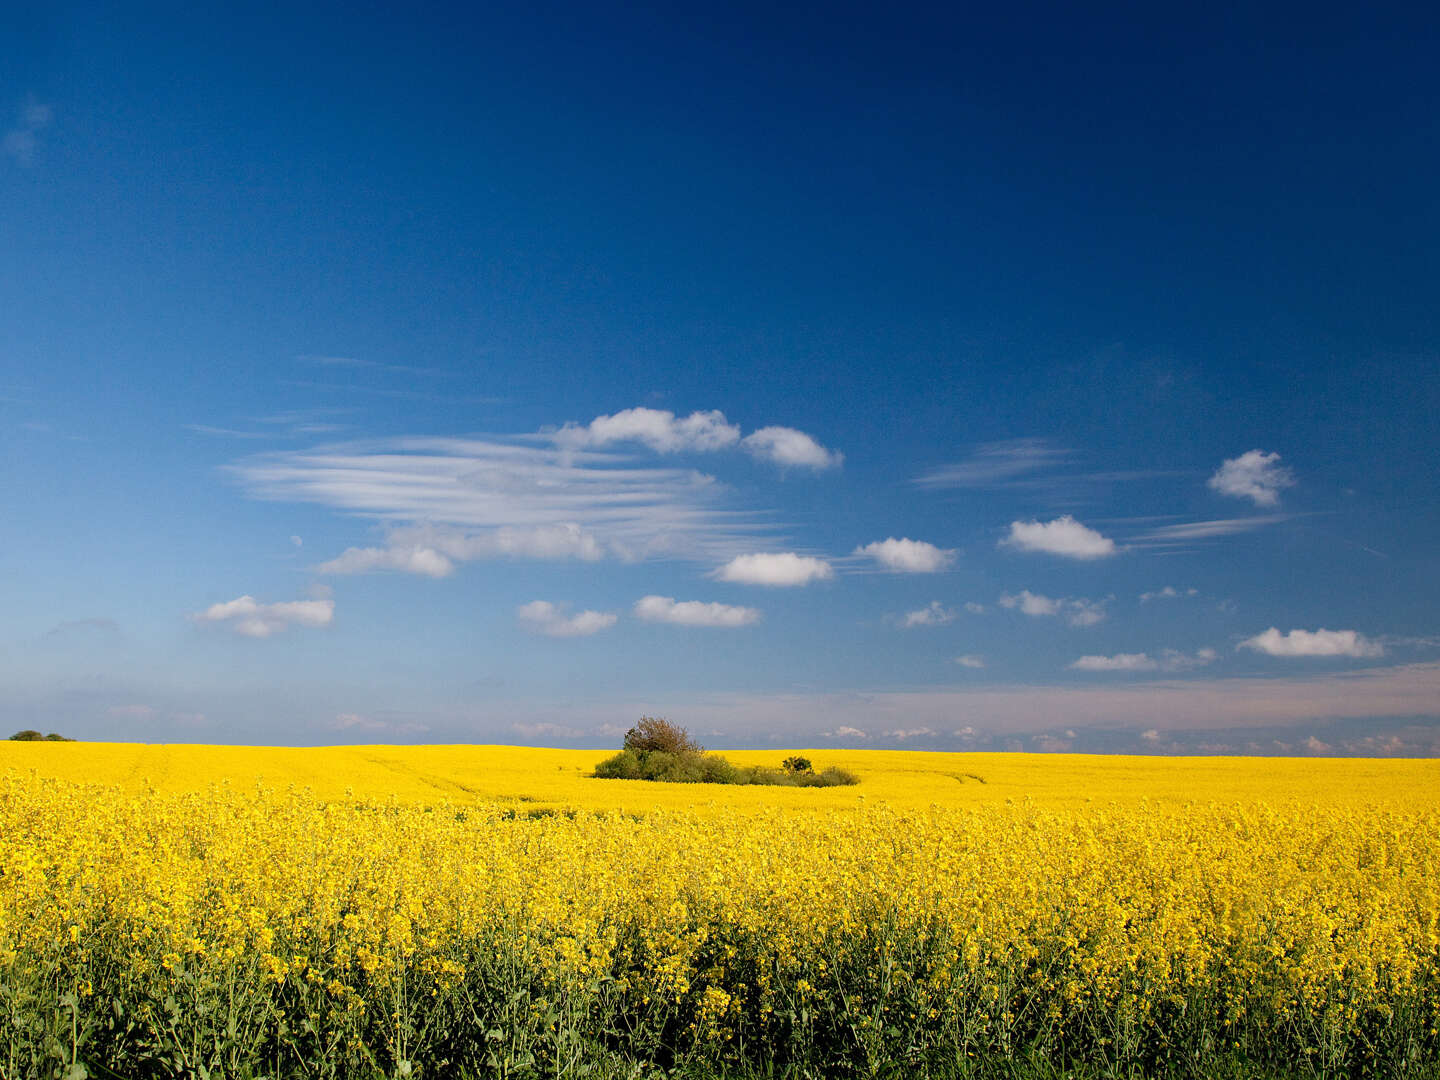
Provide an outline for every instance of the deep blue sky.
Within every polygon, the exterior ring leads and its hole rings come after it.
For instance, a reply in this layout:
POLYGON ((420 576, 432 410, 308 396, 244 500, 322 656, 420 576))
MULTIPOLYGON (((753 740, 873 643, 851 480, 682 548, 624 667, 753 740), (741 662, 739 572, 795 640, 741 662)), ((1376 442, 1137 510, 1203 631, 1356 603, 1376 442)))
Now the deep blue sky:
POLYGON ((79 735, 205 741, 609 741, 642 711, 664 711, 718 745, 754 743, 1440 753, 1440 478, 1440 18, 1430 6, 1378 11, 894 7, 675 11, 584 7, 402 10, 61 4, 6 14, 7 60, 0 77, 0 722, 79 735), (799 566, 817 574, 805 584, 759 585, 799 566))

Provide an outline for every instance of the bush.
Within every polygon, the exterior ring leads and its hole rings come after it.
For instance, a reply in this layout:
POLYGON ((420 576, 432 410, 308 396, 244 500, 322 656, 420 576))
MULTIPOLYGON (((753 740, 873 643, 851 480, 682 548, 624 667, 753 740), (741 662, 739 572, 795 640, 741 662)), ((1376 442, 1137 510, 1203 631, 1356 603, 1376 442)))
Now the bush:
POLYGON ((9 741, 52 741, 61 742, 74 740, 56 733, 44 734, 32 729, 26 729, 15 733, 9 737, 9 741))
POLYGON ((684 728, 662 718, 643 717, 626 733, 623 750, 597 764, 593 774, 595 778, 643 780, 673 783, 703 783, 813 787, 825 787, 858 783, 858 777, 845 770, 833 767, 816 774, 809 759, 798 756, 787 758, 778 769, 763 766, 737 767, 720 755, 706 753, 684 728))

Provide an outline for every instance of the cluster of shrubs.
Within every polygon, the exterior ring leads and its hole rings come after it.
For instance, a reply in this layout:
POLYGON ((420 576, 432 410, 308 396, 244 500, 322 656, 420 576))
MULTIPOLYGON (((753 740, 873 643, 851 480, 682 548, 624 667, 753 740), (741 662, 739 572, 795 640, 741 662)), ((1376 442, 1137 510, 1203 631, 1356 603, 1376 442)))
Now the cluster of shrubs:
POLYGON ((858 784, 858 777, 844 769, 832 766, 817 773, 808 759, 797 756, 787 758, 778 769, 765 766, 736 766, 720 755, 708 753, 682 728, 662 718, 644 717, 626 733, 622 751, 598 764, 593 775, 599 778, 645 780, 676 783, 705 783, 807 787, 825 787, 858 784))
POLYGON ((9 741, 74 741, 74 740, 55 733, 46 734, 30 729, 17 732, 9 737, 9 741))

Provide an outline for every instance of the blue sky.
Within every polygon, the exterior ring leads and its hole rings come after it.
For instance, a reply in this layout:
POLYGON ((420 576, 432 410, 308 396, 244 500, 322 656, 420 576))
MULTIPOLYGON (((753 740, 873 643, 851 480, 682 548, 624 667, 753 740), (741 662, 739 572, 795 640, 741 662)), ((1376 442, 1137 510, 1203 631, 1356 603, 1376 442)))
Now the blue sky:
POLYGON ((400 11, 58 4, 13 14, 0 88, 0 723, 102 738, 220 742, 489 741, 607 745, 643 712, 668 715, 714 744, 1293 753, 1440 753, 1440 423, 1439 18, 1428 8, 1325 12, 901 8, 667 10, 562 6, 400 11))

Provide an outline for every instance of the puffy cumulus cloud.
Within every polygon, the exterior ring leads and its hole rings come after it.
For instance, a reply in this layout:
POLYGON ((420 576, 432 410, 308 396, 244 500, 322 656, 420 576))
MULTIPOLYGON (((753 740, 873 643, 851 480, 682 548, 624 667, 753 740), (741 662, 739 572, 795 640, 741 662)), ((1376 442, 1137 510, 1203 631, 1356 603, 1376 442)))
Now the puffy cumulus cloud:
POLYGON ((962 667, 969 669, 983 669, 987 666, 983 657, 975 654, 966 654, 955 658, 955 663, 962 667))
POLYGON ((916 727, 912 728, 903 728, 885 731, 883 735, 902 741, 913 738, 933 737, 937 734, 934 729, 927 727, 916 727))
POLYGON ((558 445, 574 449, 600 447, 619 442, 640 442, 660 454, 687 451, 711 452, 732 447, 740 441, 740 428, 728 422, 723 413, 717 410, 692 412, 688 417, 680 418, 670 411, 636 407, 613 414, 598 416, 587 425, 567 424, 552 436, 558 445))
POLYGON ((1139 599, 1141 603, 1147 603, 1156 600, 1178 599, 1184 597, 1192 598, 1198 595, 1198 590, 1194 588, 1177 589, 1173 586, 1167 585, 1158 590, 1141 593, 1139 599))
POLYGON ((1009 535, 999 542, 999 546, 1027 552, 1041 552, 1074 559, 1089 560, 1114 556, 1118 550, 1113 540, 1086 526, 1068 514, 1048 522, 1032 521, 1015 521, 1011 523, 1009 535))
POLYGON ((781 426, 768 426, 759 429, 744 438, 741 445, 747 452, 758 459, 785 466, 803 467, 819 470, 837 467, 843 463, 843 454, 827 449, 811 436, 798 430, 781 426))
POLYGON ((456 563, 498 558, 595 561, 606 557, 606 547, 592 534, 573 522, 529 527, 502 527, 477 533, 433 526, 402 527, 392 530, 384 547, 348 548, 343 554, 316 567, 317 572, 340 575, 389 570, 438 578, 452 574, 456 563))
POLYGON ((1280 454, 1253 449, 1236 458, 1225 460, 1208 482, 1208 487, 1222 494, 1251 499, 1256 506, 1271 507, 1278 505, 1280 491, 1295 484, 1295 477, 1289 468, 1280 465, 1280 454))
POLYGON ((823 736, 829 738, 843 738, 866 739, 870 738, 866 731, 850 726, 843 725, 836 728, 833 732, 827 731, 822 733, 823 736))
POLYGON ((516 611, 521 624, 532 631, 554 637, 568 637, 589 636, 614 626, 618 620, 617 614, 586 610, 572 616, 567 616, 561 607, 548 601, 538 600, 521 606, 516 611))
POLYGON ((1086 627, 1096 625, 1106 618, 1105 601, 1095 601, 1084 598, 1053 598, 1023 590, 1018 594, 1002 594, 998 601, 1001 607, 1011 610, 1018 610, 1025 615, 1035 617, 1064 617, 1069 624, 1076 627, 1086 627))
POLYGON ((805 586, 814 581, 830 580, 835 573, 828 562, 818 557, 804 556, 791 552, 779 553, 756 553, 737 556, 716 571, 714 575, 717 579, 729 582, 777 587, 805 586))
POLYGON ((761 612, 754 608, 713 602, 691 601, 677 601, 673 598, 649 594, 634 604, 634 614, 642 620, 668 623, 685 626, 735 628, 753 625, 761 620, 761 612))
POLYGON ((334 600, 326 598, 263 604, 247 594, 234 600, 215 604, 191 617, 197 622, 223 625, 244 636, 256 638, 265 638, 293 626, 324 627, 334 620, 334 600))
POLYGON ((944 625, 953 621, 958 617, 958 613, 952 609, 945 608, 939 601, 932 601, 927 607, 911 611, 895 618, 895 622, 901 629, 909 629, 919 627, 944 625))
POLYGON ((570 423, 548 435, 559 447, 569 450, 591 449, 624 442, 639 442, 657 453, 714 452, 738 446, 757 459, 784 466, 824 469, 840 466, 843 454, 827 449, 808 433, 784 426, 765 426, 742 438, 740 426, 730 423, 719 410, 697 411, 683 418, 670 411, 637 406, 611 415, 601 415, 586 425, 570 423))
POLYGON ((1204 647, 1191 655, 1174 649, 1164 649, 1158 658, 1153 658, 1147 653, 1122 653, 1111 656, 1095 655, 1083 656, 1067 666, 1074 670, 1094 672, 1133 672, 1162 671, 1173 672, 1193 669, 1211 664, 1219 657, 1215 650, 1204 647))
POLYGON ((449 576, 454 570, 454 562, 432 548, 419 545, 395 544, 384 548, 348 548, 340 556, 315 566, 316 573, 339 575, 360 574, 380 571, 395 571, 437 578, 449 576))
POLYGON ((944 569, 955 559, 955 549, 943 549, 927 542, 901 538, 891 538, 857 547, 853 555, 872 557, 881 567, 894 572, 915 573, 933 573, 944 569))
POLYGON ((1353 630, 1334 631, 1322 628, 1315 631, 1296 629, 1283 635, 1275 626, 1240 643, 1237 648, 1248 649, 1271 656, 1288 658, 1321 657, 1375 658, 1384 655, 1384 647, 1353 630))

